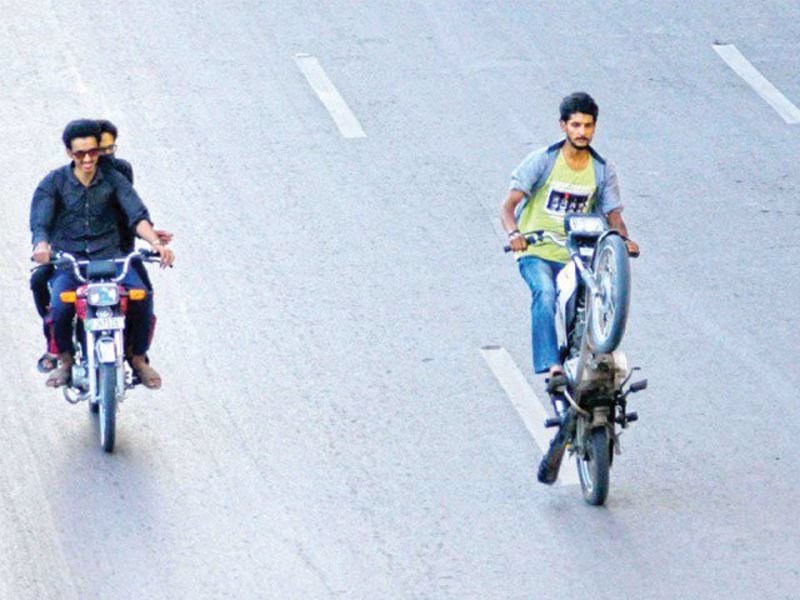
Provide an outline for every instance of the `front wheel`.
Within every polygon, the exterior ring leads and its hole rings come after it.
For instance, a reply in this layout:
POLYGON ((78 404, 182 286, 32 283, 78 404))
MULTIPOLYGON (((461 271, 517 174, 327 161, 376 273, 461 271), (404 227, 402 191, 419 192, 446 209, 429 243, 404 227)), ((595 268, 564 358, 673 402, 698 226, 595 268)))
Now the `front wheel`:
POLYGON ((607 427, 603 426, 592 430, 586 441, 585 448, 585 455, 577 457, 577 463, 579 478, 584 498, 587 503, 597 506, 604 504, 608 494, 610 482, 610 441, 607 427))
POLYGON ((113 452, 115 443, 115 428, 117 403, 116 394, 116 386, 117 376, 115 364, 101 364, 98 371, 99 409, 99 418, 100 442, 103 450, 109 453, 113 452))
POLYGON ((630 264, 628 252, 624 239, 618 235, 609 235, 602 240, 596 250, 593 262, 593 270, 599 290, 597 295, 593 295, 589 291, 589 342, 592 349, 599 353, 612 353, 619 345, 623 336, 627 320, 630 298, 630 264))

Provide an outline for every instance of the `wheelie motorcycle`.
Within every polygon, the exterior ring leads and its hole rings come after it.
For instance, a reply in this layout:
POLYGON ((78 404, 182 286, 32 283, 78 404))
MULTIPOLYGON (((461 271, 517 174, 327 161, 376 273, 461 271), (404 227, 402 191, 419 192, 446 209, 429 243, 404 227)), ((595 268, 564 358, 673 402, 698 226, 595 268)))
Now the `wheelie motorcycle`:
POLYGON ((122 258, 105 260, 78 260, 69 253, 57 253, 50 264, 63 268, 72 268, 76 278, 81 284, 76 290, 61 293, 61 301, 76 304, 76 321, 73 331, 74 362, 69 384, 62 388, 67 401, 74 404, 87 400, 91 413, 99 416, 99 437, 102 448, 109 453, 114 451, 117 409, 126 392, 141 383, 126 364, 125 340, 126 314, 129 302, 143 301, 149 291, 142 289, 126 289, 119 283, 125 278, 134 260, 157 262, 158 253, 141 249, 122 258), (119 275, 117 265, 122 265, 119 275))
POLYGON ((627 396, 647 388, 647 380, 630 383, 638 367, 629 368, 626 356, 619 348, 626 326, 630 300, 630 263, 625 238, 617 231, 608 229, 605 219, 594 214, 570 214, 565 217, 566 239, 541 230, 524 234, 530 245, 548 241, 567 248, 570 260, 557 276, 556 326, 559 349, 568 385, 550 394, 556 416, 545 423, 547 427, 557 427, 558 431, 540 465, 538 477, 542 483, 555 483, 565 451, 576 457, 579 477, 584 499, 591 505, 604 505, 609 491, 611 468, 614 456, 620 454, 619 431, 638 419, 637 413, 627 411, 627 396))

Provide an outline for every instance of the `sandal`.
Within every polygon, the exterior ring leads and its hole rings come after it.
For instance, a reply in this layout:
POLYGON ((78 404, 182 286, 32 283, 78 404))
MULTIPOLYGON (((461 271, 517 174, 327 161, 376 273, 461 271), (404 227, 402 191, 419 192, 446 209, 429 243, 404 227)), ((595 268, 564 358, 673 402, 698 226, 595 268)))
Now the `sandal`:
POLYGON ((37 369, 39 372, 44 374, 52 372, 58 365, 58 358, 56 355, 46 352, 37 360, 37 369))
POLYGON ((70 383, 71 378, 72 364, 53 369, 50 375, 46 381, 46 386, 55 388, 64 386, 70 383))
POLYGON ((161 388, 161 377, 158 372, 147 364, 142 364, 138 367, 134 369, 143 385, 149 389, 154 390, 161 388))

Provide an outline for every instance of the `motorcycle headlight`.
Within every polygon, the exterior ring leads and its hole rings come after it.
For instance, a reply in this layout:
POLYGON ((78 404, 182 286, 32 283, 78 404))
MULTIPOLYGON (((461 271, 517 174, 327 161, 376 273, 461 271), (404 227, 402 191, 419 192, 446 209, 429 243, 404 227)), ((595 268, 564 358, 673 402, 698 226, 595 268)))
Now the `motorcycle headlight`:
POLYGON ((113 316, 113 311, 111 307, 103 306, 105 307, 100 307, 96 310, 95 317, 98 318, 109 318, 113 316))
POLYGON ((567 234, 572 234, 578 236, 588 236, 595 237, 603 233, 607 228, 605 220, 601 217, 597 215, 585 214, 572 214, 567 216, 565 223, 565 230, 567 234))
POLYGON ((88 286, 87 293, 87 301, 89 305, 96 306, 112 306, 119 303, 119 291, 116 284, 96 284, 88 286))

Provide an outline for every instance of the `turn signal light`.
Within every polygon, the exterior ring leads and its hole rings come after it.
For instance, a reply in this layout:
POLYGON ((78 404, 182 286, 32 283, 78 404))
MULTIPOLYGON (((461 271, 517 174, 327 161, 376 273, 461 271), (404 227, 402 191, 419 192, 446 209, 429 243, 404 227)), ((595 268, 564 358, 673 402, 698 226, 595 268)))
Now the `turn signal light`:
POLYGON ((75 291, 66 291, 60 293, 60 298, 62 302, 67 303, 75 303, 77 299, 77 295, 75 291))
POLYGON ((139 301, 145 299, 147 292, 145 289, 130 289, 128 292, 128 296, 130 300, 135 301, 139 301))

